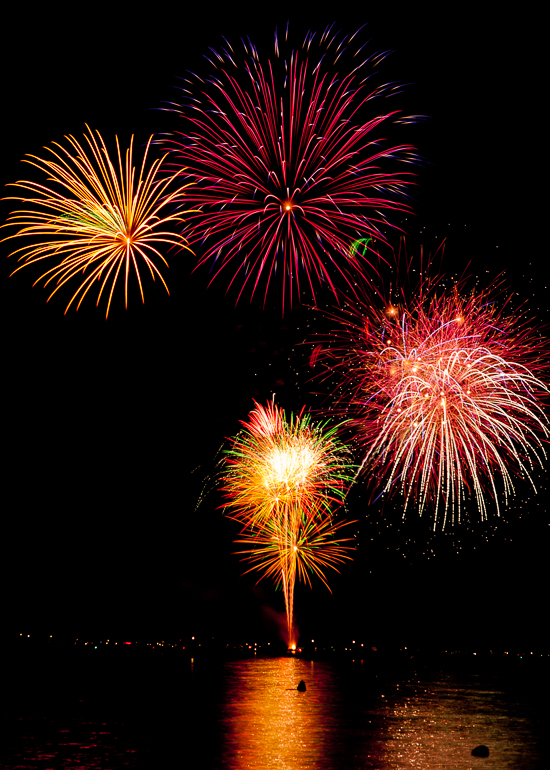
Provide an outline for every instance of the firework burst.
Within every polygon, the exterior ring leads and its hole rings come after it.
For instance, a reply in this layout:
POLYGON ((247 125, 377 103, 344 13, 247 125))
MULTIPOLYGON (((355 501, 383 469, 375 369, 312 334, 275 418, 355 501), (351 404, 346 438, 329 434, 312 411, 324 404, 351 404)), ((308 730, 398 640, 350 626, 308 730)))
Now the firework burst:
POLYGON ((315 286, 325 282, 335 292, 333 278, 341 275, 350 286, 369 263, 368 248, 350 248, 350 244, 384 238, 381 228, 388 224, 386 213, 391 210, 408 210, 402 198, 411 174, 394 172, 395 161, 412 161, 414 157, 411 145, 391 145, 378 132, 396 122, 410 122, 412 118, 398 118, 398 112, 376 112, 376 101, 397 91, 395 84, 372 85, 370 79, 386 53, 366 56, 362 48, 355 47, 354 36, 333 35, 328 28, 320 38, 308 31, 301 49, 287 49, 288 28, 284 41, 275 34, 275 56, 263 62, 251 42, 243 42, 244 52, 238 52, 228 44, 209 59, 214 70, 211 76, 202 78, 190 73, 182 89, 184 104, 170 107, 185 118, 185 128, 165 138, 175 163, 186 166, 189 179, 197 183, 187 198, 200 211, 189 218, 186 233, 190 243, 200 248, 199 264, 213 261, 213 278, 226 268, 242 292, 266 291, 276 276, 282 284, 283 312, 287 294, 291 304, 306 286, 315 297, 315 286))
POLYGON ((327 428, 326 424, 315 427, 307 416, 292 416, 288 422, 283 411, 272 403, 265 407, 257 404, 243 430, 233 441, 225 462, 223 488, 229 514, 244 526, 237 543, 249 546, 241 552, 264 577, 272 577, 284 590, 289 642, 293 640, 293 599, 296 576, 311 585, 310 574, 316 575, 328 586, 324 570, 330 567, 335 569, 347 556, 348 547, 341 544, 350 538, 339 538, 337 533, 344 524, 333 522, 332 507, 343 503, 346 486, 352 479, 345 449, 336 436, 337 428, 327 428))
POLYGON ((424 285, 415 301, 394 303, 371 298, 348 308, 339 320, 344 323, 320 353, 315 347, 316 361, 320 358, 338 376, 340 384, 339 408, 354 424, 363 446, 362 470, 387 493, 400 490, 407 506, 415 501, 421 514, 428 505, 435 510, 434 526, 442 512, 443 524, 460 520, 461 508, 468 497, 474 497, 483 520, 487 517, 487 497, 494 498, 499 513, 499 486, 503 488, 505 504, 514 490, 512 475, 515 471, 532 483, 532 469, 546 457, 543 444, 548 438, 548 422, 542 403, 549 389, 544 377, 547 359, 546 345, 521 314, 512 312, 495 292, 467 293, 456 287, 451 292, 424 285))
POLYGON ((55 149, 47 148, 53 157, 42 159, 32 155, 27 162, 41 170, 53 186, 48 186, 32 181, 20 181, 12 185, 30 191, 33 196, 7 198, 22 201, 32 209, 13 212, 5 226, 17 226, 19 231, 5 239, 24 237, 32 242, 13 252, 23 264, 14 271, 43 260, 55 261, 55 265, 42 274, 35 283, 45 278, 45 285, 55 285, 48 300, 66 283, 84 274, 84 279, 70 300, 65 311, 77 300, 77 310, 95 281, 99 284, 98 305, 104 292, 108 294, 106 316, 108 316, 114 289, 122 270, 124 277, 125 304, 127 308, 129 273, 135 272, 143 302, 144 296, 139 264, 146 266, 153 279, 158 276, 168 293, 168 288, 156 262, 168 263, 159 250, 160 245, 188 248, 183 236, 165 229, 169 225, 183 222, 181 206, 175 204, 176 199, 181 200, 185 187, 178 172, 162 179, 159 174, 164 158, 155 160, 148 168, 147 160, 152 137, 147 144, 138 176, 133 165, 133 136, 123 162, 117 137, 117 162, 112 162, 102 138, 88 129, 86 150, 73 136, 68 136, 69 150, 54 142, 55 149))

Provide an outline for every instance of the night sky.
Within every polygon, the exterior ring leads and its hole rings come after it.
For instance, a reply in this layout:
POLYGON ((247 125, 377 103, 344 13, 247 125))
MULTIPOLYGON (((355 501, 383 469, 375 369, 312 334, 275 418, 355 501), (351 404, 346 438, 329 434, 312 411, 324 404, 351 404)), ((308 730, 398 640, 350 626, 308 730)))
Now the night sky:
MULTIPOLYGON (((15 260, 3 261, 4 498, 2 508, 2 618, 8 631, 122 636, 199 635, 235 638, 275 636, 274 611, 284 610, 283 595, 247 574, 233 552, 234 525, 223 517, 212 477, 223 438, 235 434, 257 398, 264 402, 273 395, 287 411, 316 406, 297 346, 312 334, 312 312, 299 307, 281 317, 280 291, 273 292, 266 307, 246 300, 237 306, 223 276, 207 290, 208 269, 193 272, 193 258, 185 253, 172 257, 165 275, 172 296, 158 283, 145 285, 145 306, 135 290, 125 312, 119 295, 108 322, 92 300, 64 316, 63 296, 46 303, 47 291, 32 284, 40 273, 31 267, 9 278, 15 260)), ((423 158, 412 200, 415 216, 395 218, 408 233, 409 250, 433 250, 447 237, 443 267, 450 274, 465 268, 488 284, 502 271, 540 324, 548 324, 544 278, 547 247, 540 182, 543 135, 540 106, 541 68, 536 19, 480 16, 462 5, 432 13, 427 10, 340 10, 318 14, 317 4, 200 6, 189 16, 182 4, 119 11, 105 5, 13 9, 3 44, 4 97, 2 182, 32 177, 19 159, 70 133, 81 138, 86 124, 98 129, 111 148, 115 133, 125 145, 133 132, 139 146, 153 133, 178 129, 177 117, 157 109, 176 97, 177 76, 211 66, 201 56, 210 47, 245 35, 271 53, 274 27, 287 25, 300 43, 308 28, 322 30, 330 23, 350 32, 368 22, 363 34, 372 49, 395 51, 383 64, 384 78, 408 84, 394 107, 429 118, 402 130, 401 140, 415 145, 423 158)), ((296 615, 302 633, 328 639, 360 638, 368 643, 545 648, 550 534, 547 513, 547 476, 541 472, 537 498, 518 482, 515 504, 483 525, 475 516, 453 530, 433 534, 429 516, 419 519, 412 509, 403 523, 398 504, 368 507, 369 492, 360 485, 350 496, 348 516, 358 519, 355 561, 331 579, 332 595, 322 585, 297 591, 296 615)), ((1 203, 3 221, 13 204, 1 203)))

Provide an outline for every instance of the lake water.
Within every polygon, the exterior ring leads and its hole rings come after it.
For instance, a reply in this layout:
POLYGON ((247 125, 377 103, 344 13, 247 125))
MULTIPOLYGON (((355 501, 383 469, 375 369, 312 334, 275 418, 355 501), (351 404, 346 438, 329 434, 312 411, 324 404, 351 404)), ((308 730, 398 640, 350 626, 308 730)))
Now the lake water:
POLYGON ((220 720, 224 737, 218 759, 220 767, 269 769, 314 768, 366 768, 390 770, 405 768, 468 770, 473 767, 528 770, 542 767, 534 725, 536 717, 525 704, 512 703, 500 689, 476 676, 441 675, 436 679, 415 679, 399 683, 373 683, 358 666, 355 671, 338 671, 328 663, 279 658, 272 660, 229 662, 226 667, 227 687, 220 720), (471 749, 480 744, 490 746, 490 756, 483 760, 471 757, 471 749), (296 691, 296 682, 306 680, 307 692, 296 691))
POLYGON ((477 770, 536 770, 550 767, 546 750, 548 717, 544 685, 531 668, 524 676, 519 668, 513 676, 469 670, 397 671, 387 666, 383 672, 359 661, 330 662, 281 657, 236 660, 223 662, 178 660, 110 667, 96 664, 59 676, 50 670, 22 680, 26 692, 13 692, 9 703, 4 695, 0 767, 35 769, 72 768, 80 770, 151 767, 159 770, 197 768, 276 770, 367 770, 477 770), (471 750, 481 743, 490 748, 489 758, 471 757, 471 750), (306 682, 307 692, 296 691, 301 679, 306 682))

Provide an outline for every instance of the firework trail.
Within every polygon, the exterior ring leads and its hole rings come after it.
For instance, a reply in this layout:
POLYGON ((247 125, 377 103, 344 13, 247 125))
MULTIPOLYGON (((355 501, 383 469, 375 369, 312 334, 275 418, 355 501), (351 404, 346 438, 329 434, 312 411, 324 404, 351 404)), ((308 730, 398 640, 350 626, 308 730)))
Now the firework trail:
POLYGON ((292 416, 287 422, 284 411, 272 403, 264 407, 257 404, 227 453, 223 475, 223 490, 230 516, 244 525, 237 543, 249 546, 240 552, 252 563, 251 569, 261 570, 264 577, 274 578, 277 586, 282 586, 285 598, 289 645, 293 640, 293 600, 296 577, 311 585, 310 574, 316 575, 329 587, 324 573, 327 567, 335 568, 346 559, 350 547, 341 544, 350 538, 339 538, 337 533, 345 523, 336 524, 332 517, 332 506, 342 504, 347 483, 351 480, 350 465, 346 458, 346 450, 336 436, 337 427, 313 426, 308 416, 292 416))
POLYGON ((226 43, 221 52, 211 51, 212 75, 202 78, 191 73, 184 81, 182 105, 172 104, 169 109, 181 114, 185 121, 180 133, 169 134, 164 141, 173 152, 174 164, 187 167, 188 179, 197 183, 186 197, 199 212, 190 217, 185 231, 190 244, 201 248, 200 264, 213 262, 213 278, 226 268, 239 288, 239 299, 244 292, 266 291, 277 275, 282 284, 283 313, 287 293, 291 304, 305 288, 315 296, 315 286, 326 282, 334 292, 333 278, 339 275, 351 286, 369 264, 368 249, 350 249, 350 243, 382 239, 389 210, 409 210, 403 199, 411 174, 392 171, 397 164, 415 159, 411 145, 392 145, 380 135, 380 129, 389 130, 392 123, 413 121, 413 117, 398 118, 398 112, 377 112, 376 101, 399 90, 395 84, 374 85, 369 81, 387 52, 368 55, 355 45, 354 36, 333 35, 329 27, 322 36, 308 31, 301 49, 289 49, 288 30, 284 40, 275 35, 275 50, 273 58, 262 60, 253 44, 245 41, 241 52, 226 43))
POLYGON ((56 263, 36 280, 55 285, 48 300, 67 282, 84 275, 84 279, 70 300, 65 311, 78 299, 77 310, 96 280, 99 284, 98 306, 104 291, 108 296, 106 315, 108 317, 115 286, 122 270, 124 274, 125 303, 127 308, 129 272, 135 271, 143 302, 144 298, 139 262, 146 265, 153 279, 158 276, 168 293, 168 288, 155 262, 168 263, 158 248, 161 243, 188 249, 185 239, 179 234, 165 230, 166 226, 183 222, 181 206, 175 204, 176 199, 181 200, 185 188, 179 172, 162 179, 159 174, 165 158, 157 159, 148 167, 147 160, 152 137, 148 141, 138 176, 133 165, 133 136, 123 164, 119 143, 116 137, 118 163, 112 161, 99 131, 96 136, 88 127, 87 150, 73 136, 68 136, 69 150, 54 142, 55 149, 47 148, 52 155, 45 160, 32 155, 26 162, 40 169, 54 186, 48 186, 32 181, 20 181, 12 185, 29 191, 34 195, 7 199, 22 201, 33 208, 12 213, 5 226, 18 226, 18 232, 3 240, 22 237, 32 242, 11 253, 24 263, 14 271, 46 259, 56 263))
POLYGON ((322 353, 315 347, 315 363, 324 362, 326 372, 335 373, 339 383, 338 408, 355 426, 363 448, 362 470, 387 493, 399 490, 404 497, 404 509, 415 501, 421 514, 428 505, 434 508, 434 528, 442 511, 444 527, 448 519, 460 521, 462 505, 468 497, 474 497, 482 519, 487 518, 487 496, 493 498, 499 511, 497 478, 502 482, 505 504, 513 493, 512 472, 517 472, 533 484, 532 469, 546 457, 543 444, 550 434, 542 402, 548 393, 546 344, 521 313, 512 311, 494 288, 491 292, 466 293, 463 281, 451 290, 438 289, 435 284, 425 280, 414 300, 407 302, 403 292, 398 303, 368 293, 362 303, 353 302, 338 318, 340 325, 325 343, 322 353))

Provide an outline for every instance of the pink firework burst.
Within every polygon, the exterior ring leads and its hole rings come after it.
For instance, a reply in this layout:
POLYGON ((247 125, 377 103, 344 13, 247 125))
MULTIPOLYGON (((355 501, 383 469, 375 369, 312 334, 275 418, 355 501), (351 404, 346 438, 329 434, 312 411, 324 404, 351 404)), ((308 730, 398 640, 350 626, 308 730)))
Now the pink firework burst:
POLYGON ((315 287, 326 283, 335 292, 334 280, 342 278, 351 286, 369 264, 369 242, 382 238, 389 211, 408 210, 403 198, 412 173, 396 173, 397 163, 414 161, 413 146, 388 142, 379 132, 398 122, 410 122, 413 118, 398 118, 398 111, 376 111, 381 99, 399 90, 395 84, 372 85, 371 77, 387 52, 366 55, 351 36, 334 35, 329 27, 322 36, 308 31, 301 49, 288 49, 288 29, 283 41, 275 34, 275 55, 264 60, 251 42, 243 42, 243 51, 237 51, 227 43, 220 52, 211 52, 212 75, 205 77, 190 74, 183 88, 184 104, 169 107, 184 116, 184 127, 164 140, 173 152, 173 163, 198 185, 186 194, 186 202, 201 210, 190 217, 184 234, 199 254, 199 264, 213 263, 213 278, 226 268, 231 274, 230 284, 238 284, 238 295, 262 291, 265 296, 275 277, 282 283, 283 301, 298 299, 305 288, 315 298, 315 287))
POLYGON ((460 520, 462 506, 470 497, 475 500, 482 518, 487 518, 487 500, 492 497, 499 512, 499 496, 503 490, 505 506, 514 491, 512 476, 516 473, 533 483, 532 470, 546 458, 544 446, 550 433, 543 403, 548 394, 547 370, 548 352, 546 341, 530 325, 524 313, 513 311, 497 291, 465 293, 463 281, 449 291, 425 283, 413 301, 384 302, 381 296, 348 306, 339 319, 342 324, 326 344, 320 358, 329 370, 338 374, 340 391, 338 409, 352 419, 362 445, 362 470, 386 493, 400 491, 404 497, 404 508, 414 502, 421 514, 427 506, 434 508, 434 527, 442 511, 444 524, 460 520))

